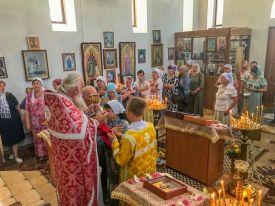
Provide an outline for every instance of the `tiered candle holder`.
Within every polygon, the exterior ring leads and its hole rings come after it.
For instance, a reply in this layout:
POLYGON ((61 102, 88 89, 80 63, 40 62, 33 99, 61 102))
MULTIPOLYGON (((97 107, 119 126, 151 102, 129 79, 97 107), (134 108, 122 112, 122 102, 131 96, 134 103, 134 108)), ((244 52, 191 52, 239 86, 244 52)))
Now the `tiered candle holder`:
POLYGON ((161 100, 158 96, 154 95, 149 95, 149 97, 148 95, 146 99, 147 107, 148 109, 153 110, 165 110, 167 107, 167 97, 165 100, 161 100))
POLYGON ((229 189, 229 191, 233 196, 234 197, 228 196, 226 196, 225 191, 224 181, 222 179, 221 182, 221 190, 219 190, 218 196, 214 193, 211 194, 211 206, 252 206, 253 202, 253 198, 258 192, 258 201, 256 205, 261 206, 262 194, 260 189, 257 193, 255 186, 244 183, 244 182, 247 177, 247 176, 249 165, 247 162, 240 160, 236 160, 235 163, 235 168, 236 172, 233 176, 233 181, 234 181, 229 189))

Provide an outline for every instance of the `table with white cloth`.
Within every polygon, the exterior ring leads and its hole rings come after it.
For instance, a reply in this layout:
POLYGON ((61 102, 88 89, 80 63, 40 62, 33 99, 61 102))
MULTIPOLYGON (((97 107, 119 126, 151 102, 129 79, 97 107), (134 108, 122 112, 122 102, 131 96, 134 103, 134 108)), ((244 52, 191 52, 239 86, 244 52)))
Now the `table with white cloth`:
POLYGON ((205 126, 185 121, 181 118, 181 119, 165 115, 163 115, 157 128, 166 128, 166 166, 176 170, 197 180, 207 185, 209 185, 219 178, 223 172, 224 146, 224 139, 232 139, 232 134, 229 128, 205 126))
POLYGON ((142 182, 131 184, 127 182, 122 182, 112 193, 112 198, 121 200, 122 201, 132 206, 163 206, 178 205, 180 201, 183 205, 182 201, 190 201, 193 203, 189 205, 206 206, 210 206, 210 199, 209 195, 207 195, 188 185, 187 192, 181 195, 172 198, 168 200, 165 200, 143 187, 143 183, 142 182))

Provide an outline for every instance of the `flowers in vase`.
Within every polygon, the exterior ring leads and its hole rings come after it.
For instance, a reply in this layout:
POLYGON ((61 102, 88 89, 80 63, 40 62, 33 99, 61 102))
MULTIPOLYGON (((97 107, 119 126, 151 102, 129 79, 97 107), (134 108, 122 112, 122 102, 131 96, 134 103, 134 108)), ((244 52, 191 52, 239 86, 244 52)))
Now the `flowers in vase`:
POLYGON ((241 148, 240 150, 240 145, 235 142, 230 142, 232 143, 228 143, 225 148, 225 151, 229 158, 233 159, 234 158, 238 158, 240 156, 241 148))

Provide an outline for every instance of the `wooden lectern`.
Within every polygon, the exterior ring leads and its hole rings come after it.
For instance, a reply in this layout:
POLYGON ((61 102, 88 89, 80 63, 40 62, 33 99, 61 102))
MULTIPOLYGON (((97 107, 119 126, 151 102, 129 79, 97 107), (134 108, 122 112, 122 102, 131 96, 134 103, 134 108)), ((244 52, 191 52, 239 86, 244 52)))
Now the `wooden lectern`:
POLYGON ((167 166, 193 178, 207 185, 209 185, 219 178, 223 173, 224 147, 224 139, 220 139, 221 137, 225 139, 228 134, 229 139, 231 132, 226 128, 213 132, 218 136, 217 140, 214 144, 209 137, 211 137, 212 128, 200 125, 193 124, 185 121, 181 119, 177 119, 172 117, 164 117, 165 121, 166 135, 166 164, 167 166), (194 128, 194 131, 191 130, 194 128))

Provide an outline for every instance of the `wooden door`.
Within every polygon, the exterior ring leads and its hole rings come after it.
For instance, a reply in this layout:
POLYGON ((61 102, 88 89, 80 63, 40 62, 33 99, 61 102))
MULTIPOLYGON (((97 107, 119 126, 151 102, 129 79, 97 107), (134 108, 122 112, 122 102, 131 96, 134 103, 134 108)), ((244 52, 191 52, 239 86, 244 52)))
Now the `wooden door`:
POLYGON ((267 45, 266 60, 265 67, 265 71, 264 73, 268 83, 267 90, 268 91, 264 93, 263 102, 264 105, 270 105, 273 103, 275 103, 275 27, 269 27, 268 38, 267 45))

